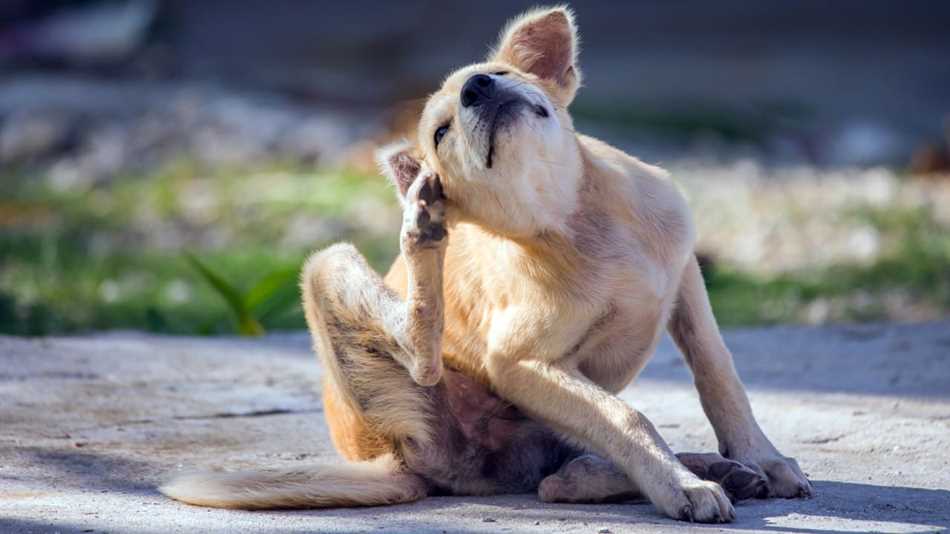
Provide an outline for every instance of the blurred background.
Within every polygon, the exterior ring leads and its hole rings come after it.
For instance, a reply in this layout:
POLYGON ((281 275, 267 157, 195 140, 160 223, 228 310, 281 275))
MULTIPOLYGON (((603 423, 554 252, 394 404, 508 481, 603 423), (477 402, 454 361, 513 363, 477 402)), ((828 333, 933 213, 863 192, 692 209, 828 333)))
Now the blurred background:
MULTIPOLYGON (((409 134, 422 100, 453 68, 482 59, 506 20, 536 2, 209 0, 3 0, 0 4, 0 333, 39 335, 107 329, 135 329, 184 334, 252 333, 304 327, 297 300, 296 274, 308 252, 337 240, 353 240, 380 271, 395 256, 400 217, 393 193, 374 168, 371 150, 380 143, 409 134)), ((922 321, 950 315, 950 3, 943 1, 676 1, 643 2, 584 1, 573 4, 583 39, 581 61, 586 83, 572 108, 578 128, 673 172, 694 206, 707 281, 719 321, 728 326, 789 322, 922 321)))

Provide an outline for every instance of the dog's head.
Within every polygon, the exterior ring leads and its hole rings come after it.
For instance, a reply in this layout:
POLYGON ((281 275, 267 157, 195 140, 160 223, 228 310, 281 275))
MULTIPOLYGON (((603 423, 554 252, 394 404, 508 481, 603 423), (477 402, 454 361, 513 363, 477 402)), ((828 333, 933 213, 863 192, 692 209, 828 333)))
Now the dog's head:
POLYGON ((415 143, 386 148, 379 154, 383 169, 403 194, 424 165, 441 176, 450 210, 455 209, 456 220, 471 220, 499 233, 517 236, 530 236, 544 230, 558 227, 574 209, 581 172, 580 154, 568 108, 580 84, 580 73, 576 64, 577 36, 572 14, 564 7, 529 12, 512 21, 502 33, 499 43, 486 62, 462 68, 448 76, 440 90, 429 98, 419 122, 419 136, 415 143))

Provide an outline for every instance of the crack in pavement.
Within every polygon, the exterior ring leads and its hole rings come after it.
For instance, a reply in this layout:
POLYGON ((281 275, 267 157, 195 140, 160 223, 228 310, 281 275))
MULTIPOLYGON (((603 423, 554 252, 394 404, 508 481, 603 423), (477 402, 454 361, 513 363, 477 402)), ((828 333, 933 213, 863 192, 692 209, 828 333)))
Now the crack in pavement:
POLYGON ((251 417, 263 417, 277 415, 295 414, 318 413, 322 412, 322 409, 316 408, 296 410, 275 408, 277 409, 256 410, 247 412, 223 412, 204 415, 199 415, 177 416, 172 417, 173 420, 196 420, 219 419, 251 417))
POLYGON ((208 414, 188 415, 178 415, 167 418, 141 419, 122 421, 103 426, 89 427, 69 430, 73 433, 83 432, 113 428, 158 423, 172 421, 206 420, 240 418, 266 417, 279 415, 320 413, 324 410, 318 407, 303 409, 288 409, 280 408, 256 410, 244 412, 220 412, 208 414))

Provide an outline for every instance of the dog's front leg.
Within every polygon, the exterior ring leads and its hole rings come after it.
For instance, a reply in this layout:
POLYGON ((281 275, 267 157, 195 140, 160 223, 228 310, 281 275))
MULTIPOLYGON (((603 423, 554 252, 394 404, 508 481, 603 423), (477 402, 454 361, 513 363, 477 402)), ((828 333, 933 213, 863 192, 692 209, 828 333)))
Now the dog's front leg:
MULTIPOLYGON (((544 422, 581 445, 602 454, 623 470, 662 512, 676 519, 705 522, 724 522, 734 520, 734 509, 722 488, 715 483, 701 480, 680 463, 649 421, 619 398, 588 380, 577 369, 561 360, 547 360, 523 356, 497 350, 506 344, 504 338, 512 339, 522 329, 516 325, 505 329, 509 335, 499 333, 495 340, 495 350, 490 349, 487 368, 493 385, 501 395, 527 413, 544 422)), ((516 316, 523 312, 528 317, 527 310, 512 310, 516 316)))
POLYGON ((669 324, 669 330, 692 371, 703 408, 715 430, 722 456, 742 462, 767 477, 770 495, 782 497, 806 497, 812 494, 811 486, 794 459, 782 456, 763 433, 755 419, 743 386, 736 372, 731 354, 723 342, 710 306, 698 263, 695 257, 690 260, 683 273, 676 306, 669 324))
MULTIPOLYGON (((565 463, 558 471, 542 480, 538 493, 543 502, 567 502, 590 503, 617 502, 641 497, 642 493, 626 474, 612 463, 592 454, 585 454, 565 463)), ((732 501, 736 502, 757 496, 766 488, 766 480, 748 467, 736 461, 726 459, 715 453, 678 453, 676 458, 701 479, 717 482, 726 492, 732 501)))

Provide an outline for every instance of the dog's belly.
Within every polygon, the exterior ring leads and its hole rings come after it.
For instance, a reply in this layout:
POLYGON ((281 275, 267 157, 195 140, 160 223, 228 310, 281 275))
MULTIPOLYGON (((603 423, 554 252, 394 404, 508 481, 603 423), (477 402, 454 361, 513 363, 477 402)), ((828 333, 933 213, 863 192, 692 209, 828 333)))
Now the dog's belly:
POLYGON ((428 480, 436 494, 492 494, 534 491, 542 478, 555 471, 568 459, 578 453, 543 425, 527 417, 513 406, 495 395, 485 386, 459 372, 446 369, 443 380, 431 390, 429 399, 432 424, 432 438, 427 444, 405 439, 400 447, 404 460, 411 470, 428 480))

